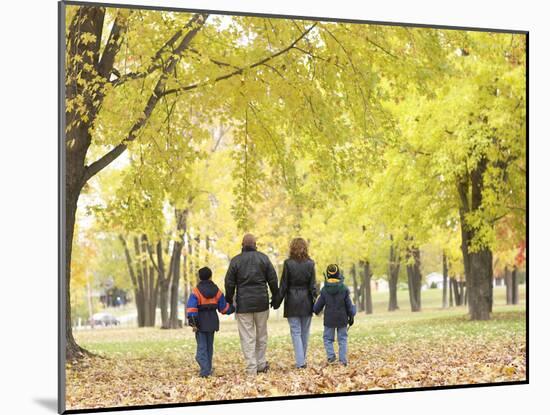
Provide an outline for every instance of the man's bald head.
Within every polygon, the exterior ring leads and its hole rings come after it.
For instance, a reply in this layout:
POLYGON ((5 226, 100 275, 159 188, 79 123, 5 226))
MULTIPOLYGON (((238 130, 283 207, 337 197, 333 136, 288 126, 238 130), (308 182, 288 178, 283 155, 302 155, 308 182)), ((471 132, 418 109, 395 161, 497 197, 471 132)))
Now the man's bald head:
POLYGON ((249 233, 247 234, 245 234, 242 241, 242 247, 245 248, 256 248, 256 237, 253 235, 249 233))

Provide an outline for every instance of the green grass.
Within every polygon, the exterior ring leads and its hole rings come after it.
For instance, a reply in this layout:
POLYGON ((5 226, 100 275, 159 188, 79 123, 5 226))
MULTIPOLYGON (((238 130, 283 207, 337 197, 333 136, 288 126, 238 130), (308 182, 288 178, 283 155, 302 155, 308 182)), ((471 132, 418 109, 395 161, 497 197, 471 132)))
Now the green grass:
MULTIPOLYGON (((521 301, 519 305, 505 305, 503 287, 495 288, 495 304, 491 321, 469 321, 466 306, 441 309, 441 290, 431 289, 422 292, 422 311, 413 313, 410 311, 407 291, 398 291, 398 300, 401 309, 392 312, 387 312, 387 293, 374 293, 373 298, 374 313, 370 315, 360 313, 356 318, 356 323, 350 330, 350 341, 367 345, 372 344, 414 343, 423 342, 436 343, 465 338, 490 340, 508 336, 525 336, 525 313, 524 288, 521 289, 521 301)), ((93 352, 106 355, 124 355, 130 357, 139 357, 162 354, 169 354, 175 351, 192 353, 195 347, 193 333, 188 327, 181 330, 161 330, 157 328, 117 328, 80 331, 75 333, 78 342, 93 352)), ((240 351, 240 346, 236 323, 233 316, 221 316, 221 330, 217 334, 217 342, 223 350, 231 353, 240 351)), ((290 343, 288 324, 282 316, 282 311, 276 312, 272 310, 269 322, 269 347, 287 347, 290 343)), ((322 347, 322 317, 313 317, 311 333, 311 345, 322 347)))

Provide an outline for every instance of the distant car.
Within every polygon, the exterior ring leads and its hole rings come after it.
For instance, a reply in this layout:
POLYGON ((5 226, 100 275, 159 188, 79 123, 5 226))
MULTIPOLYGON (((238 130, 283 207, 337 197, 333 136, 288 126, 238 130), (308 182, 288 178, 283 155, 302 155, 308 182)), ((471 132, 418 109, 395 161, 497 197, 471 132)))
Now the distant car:
POLYGON ((112 326, 112 325, 116 326, 120 324, 120 321, 114 316, 110 314, 106 313, 97 313, 92 316, 92 317, 89 322, 94 325, 105 326, 112 326))

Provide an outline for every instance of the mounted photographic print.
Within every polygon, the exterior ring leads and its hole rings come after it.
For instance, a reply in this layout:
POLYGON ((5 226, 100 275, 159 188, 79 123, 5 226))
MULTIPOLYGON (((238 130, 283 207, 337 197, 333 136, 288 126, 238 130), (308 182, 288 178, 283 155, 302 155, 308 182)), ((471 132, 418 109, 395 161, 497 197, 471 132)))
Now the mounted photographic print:
POLYGON ((510 30, 450 27, 295 16, 286 16, 65 1, 59 4, 59 151, 60 155, 59 412, 75 412, 334 396, 431 389, 527 383, 527 140, 527 93, 528 33, 510 30))

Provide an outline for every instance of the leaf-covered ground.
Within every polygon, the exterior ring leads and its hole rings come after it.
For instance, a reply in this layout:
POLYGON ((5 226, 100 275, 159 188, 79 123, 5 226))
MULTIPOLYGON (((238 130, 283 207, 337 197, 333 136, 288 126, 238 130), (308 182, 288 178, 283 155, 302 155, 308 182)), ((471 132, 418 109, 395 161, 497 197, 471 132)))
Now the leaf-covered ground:
POLYGON ((215 340, 214 375, 208 379, 199 378, 197 365, 194 360, 195 342, 191 329, 174 330, 146 329, 108 329, 76 332, 77 341, 101 357, 90 358, 67 367, 67 409, 174 403, 272 396, 314 394, 336 392, 525 380, 526 355, 525 306, 497 306, 491 322, 468 322, 465 307, 444 311, 435 309, 412 314, 407 310, 358 317, 349 334, 349 366, 328 365, 322 343, 322 318, 313 318, 307 370, 294 369, 292 348, 286 320, 272 317, 269 321, 268 359, 271 366, 269 373, 251 377, 245 375, 236 324, 231 317, 225 318, 215 340))

